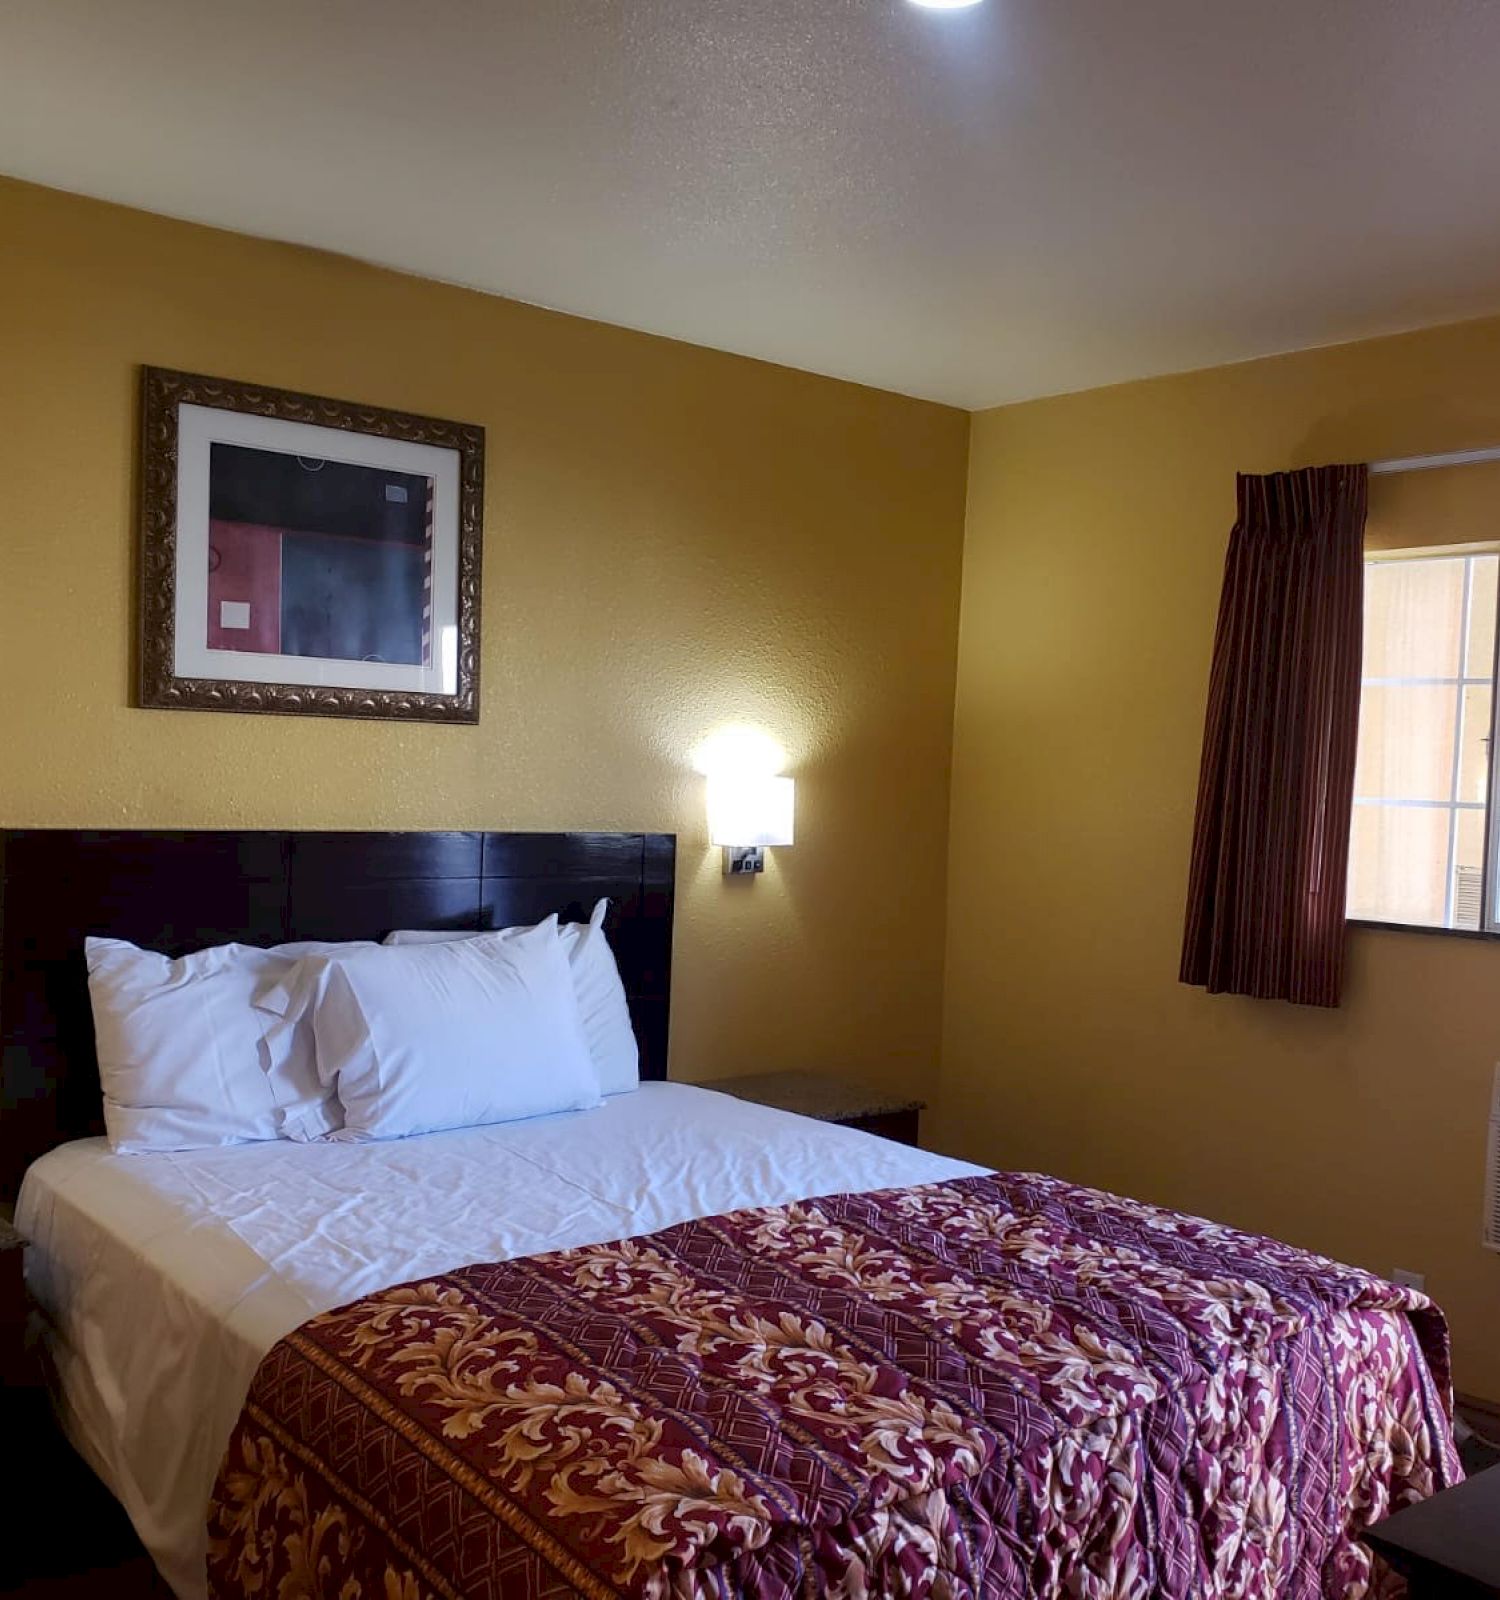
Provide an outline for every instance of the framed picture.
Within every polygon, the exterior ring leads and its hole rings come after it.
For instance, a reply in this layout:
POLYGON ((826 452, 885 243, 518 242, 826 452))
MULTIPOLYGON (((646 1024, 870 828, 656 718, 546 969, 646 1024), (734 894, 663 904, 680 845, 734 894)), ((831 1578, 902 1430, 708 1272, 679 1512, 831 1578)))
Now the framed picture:
POLYGON ((484 433, 479 427, 169 370, 143 371, 140 704, 147 707, 477 723, 484 433))

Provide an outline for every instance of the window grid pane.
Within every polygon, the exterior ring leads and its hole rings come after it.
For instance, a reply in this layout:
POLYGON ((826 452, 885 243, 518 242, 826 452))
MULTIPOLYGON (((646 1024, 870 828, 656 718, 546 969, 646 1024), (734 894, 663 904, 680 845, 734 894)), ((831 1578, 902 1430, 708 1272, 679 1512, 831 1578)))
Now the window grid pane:
POLYGON ((1487 553, 1470 557, 1421 557, 1368 563, 1359 741, 1350 853, 1348 915, 1353 918, 1446 927, 1478 927, 1483 920, 1484 847, 1494 706, 1493 659, 1500 557, 1487 553))

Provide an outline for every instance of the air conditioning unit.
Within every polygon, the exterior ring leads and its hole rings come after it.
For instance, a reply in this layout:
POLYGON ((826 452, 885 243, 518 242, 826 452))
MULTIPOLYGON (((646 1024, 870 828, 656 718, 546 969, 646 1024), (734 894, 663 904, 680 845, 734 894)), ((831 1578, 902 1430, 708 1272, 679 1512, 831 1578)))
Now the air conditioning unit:
POLYGON ((1496 1065, 1493 1083, 1488 1135, 1483 1243, 1490 1250, 1500 1252, 1500 1064, 1496 1065))

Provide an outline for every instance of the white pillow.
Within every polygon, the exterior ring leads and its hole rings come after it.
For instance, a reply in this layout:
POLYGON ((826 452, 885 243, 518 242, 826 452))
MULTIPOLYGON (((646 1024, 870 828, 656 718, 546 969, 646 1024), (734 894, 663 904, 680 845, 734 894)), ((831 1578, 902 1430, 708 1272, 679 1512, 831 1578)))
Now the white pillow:
POLYGON ((284 1081, 289 1090, 321 1104, 331 1096, 318 1080, 310 1032, 271 1028, 272 1020, 251 1004, 257 988, 288 975, 304 955, 352 950, 358 946, 305 943, 269 948, 232 944, 213 947, 175 959, 113 938, 87 938, 85 948, 107 1135, 116 1153, 185 1150, 278 1138, 281 1128, 273 1077, 284 1081))
POLYGON ((297 1142, 312 1142, 333 1132, 343 1126, 343 1111, 334 1085, 319 1076, 311 1007, 323 975, 319 962, 309 959, 267 976, 254 992, 253 1002, 261 1014, 270 1061, 266 1075, 275 1102, 279 1136, 297 1142), (303 1060, 314 1063, 311 1075, 300 1070, 303 1060))
POLYGON ((521 935, 481 935, 471 939, 398 948, 372 947, 344 956, 308 959, 300 977, 263 995, 260 1004, 310 1010, 320 1079, 336 1086, 344 1117, 335 1139, 379 1139, 506 1121, 597 1105, 601 1097, 554 918, 521 935))
MULTIPOLYGON (((639 1052, 620 973, 602 925, 609 902, 603 898, 596 903, 587 924, 561 924, 558 934, 568 961, 583 1028, 603 1094, 613 1096, 639 1087, 639 1052)), ((444 930, 397 930, 386 935, 385 945, 404 946, 455 942, 480 937, 472 932, 444 930)), ((524 926, 499 930, 499 936, 510 937, 532 931, 524 926)))

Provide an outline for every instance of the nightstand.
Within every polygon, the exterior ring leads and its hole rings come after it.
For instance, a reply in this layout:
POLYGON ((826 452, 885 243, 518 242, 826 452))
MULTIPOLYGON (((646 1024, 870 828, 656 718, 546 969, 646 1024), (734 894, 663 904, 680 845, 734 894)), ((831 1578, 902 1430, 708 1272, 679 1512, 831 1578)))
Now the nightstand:
POLYGON ((1464 1597, 1500 1597, 1500 1467, 1494 1467, 1397 1513, 1367 1529, 1361 1538, 1407 1579, 1410 1600, 1460 1600, 1464 1597))
POLYGON ((920 1100, 876 1088, 852 1079, 814 1072, 788 1071, 727 1078, 701 1085, 755 1103, 854 1128, 913 1146, 917 1145, 919 1116, 926 1104, 920 1100))
POLYGON ((36 1480, 46 1475, 38 1447, 46 1442, 46 1399, 39 1368, 27 1346, 28 1301, 24 1278, 24 1239, 11 1223, 9 1206, 0 1211, 0 1426, 12 1458, 12 1473, 7 1492, 7 1535, 0 1543, 0 1589, 9 1594, 23 1587, 29 1577, 34 1541, 27 1535, 48 1513, 36 1480))
POLYGON ((24 1278, 24 1240, 11 1221, 7 1209, 0 1212, 0 1387, 8 1396, 14 1392, 34 1388, 37 1381, 26 1350, 26 1330, 28 1307, 24 1278))

